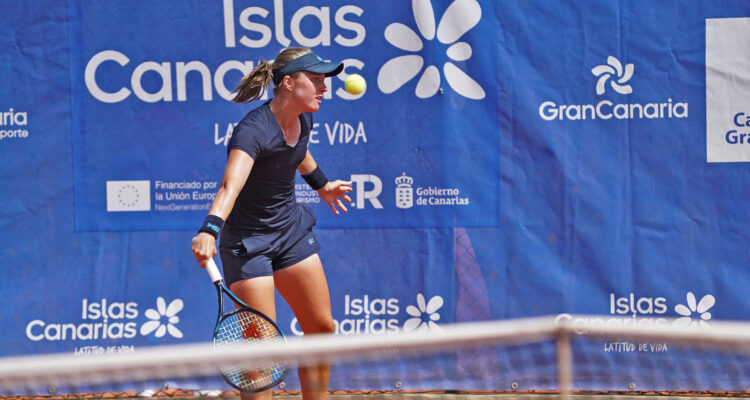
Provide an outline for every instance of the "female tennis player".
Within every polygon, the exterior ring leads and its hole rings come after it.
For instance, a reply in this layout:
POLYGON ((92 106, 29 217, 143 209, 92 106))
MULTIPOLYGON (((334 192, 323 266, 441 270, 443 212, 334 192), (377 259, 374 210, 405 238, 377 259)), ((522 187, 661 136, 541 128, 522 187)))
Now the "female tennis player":
MULTIPOLYGON (((260 99, 269 85, 273 85, 273 98, 247 114, 235 128, 228 146, 228 159, 220 188, 199 232, 192 240, 192 252, 202 266, 217 253, 215 239, 220 238, 219 251, 223 266, 225 279, 231 291, 250 306, 276 320, 274 289, 278 290, 291 307, 304 333, 332 333, 334 328, 327 283, 318 253, 320 246, 312 229, 316 219, 307 205, 297 203, 295 195, 295 170, 299 173, 336 215, 347 209, 343 201, 350 202, 351 182, 339 180, 329 181, 316 163, 308 149, 309 134, 312 128, 312 113, 319 109, 323 95, 327 90, 324 79, 342 72, 343 64, 324 61, 310 50, 303 48, 289 48, 280 52, 272 63, 261 61, 254 70, 240 82, 234 102, 243 103, 260 99)), ((330 366, 300 368, 299 375, 304 400, 326 398, 330 366)), ((271 390, 253 395, 243 393, 243 398, 270 398, 271 390)))

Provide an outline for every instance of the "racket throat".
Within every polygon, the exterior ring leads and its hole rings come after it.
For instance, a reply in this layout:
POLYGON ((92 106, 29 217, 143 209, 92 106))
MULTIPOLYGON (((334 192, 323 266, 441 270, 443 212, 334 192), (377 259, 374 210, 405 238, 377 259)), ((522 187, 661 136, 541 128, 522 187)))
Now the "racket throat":
POLYGON ((218 305, 219 303, 217 321, 217 326, 221 320, 222 317, 224 312, 224 302, 223 293, 220 280, 216 283, 216 287, 218 298, 218 305))

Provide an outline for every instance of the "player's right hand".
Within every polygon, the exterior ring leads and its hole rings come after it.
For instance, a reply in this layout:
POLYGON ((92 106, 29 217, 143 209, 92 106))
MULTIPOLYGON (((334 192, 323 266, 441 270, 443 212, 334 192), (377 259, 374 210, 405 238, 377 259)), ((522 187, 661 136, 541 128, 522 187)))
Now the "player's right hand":
POLYGON ((352 192, 352 181, 335 180, 327 182, 324 187, 317 190, 317 192, 320 197, 331 209, 335 215, 339 215, 339 209, 344 212, 348 212, 348 210, 342 201, 342 199, 351 204, 351 199, 347 194, 348 192, 352 192))
POLYGON ((205 269, 207 261, 216 255, 216 239, 210 234, 205 232, 201 232, 192 239, 192 244, 191 249, 196 259, 201 266, 205 269))

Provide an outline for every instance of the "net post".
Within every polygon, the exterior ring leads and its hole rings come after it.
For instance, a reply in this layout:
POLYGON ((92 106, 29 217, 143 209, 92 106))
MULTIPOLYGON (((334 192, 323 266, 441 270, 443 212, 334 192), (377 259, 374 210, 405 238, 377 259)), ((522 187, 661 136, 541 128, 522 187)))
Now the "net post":
POLYGON ((571 400, 572 378, 572 350, 570 334, 566 327, 562 327, 556 332, 557 363, 559 390, 559 400, 571 400))

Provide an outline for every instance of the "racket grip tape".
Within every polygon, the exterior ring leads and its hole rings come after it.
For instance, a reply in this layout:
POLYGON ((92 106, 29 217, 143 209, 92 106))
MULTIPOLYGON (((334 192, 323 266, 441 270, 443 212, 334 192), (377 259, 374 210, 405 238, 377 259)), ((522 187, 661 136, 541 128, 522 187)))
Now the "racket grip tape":
POLYGON ((210 258, 207 263, 205 268, 207 271, 213 283, 214 282, 215 283, 223 279, 221 274, 213 258, 210 258))

